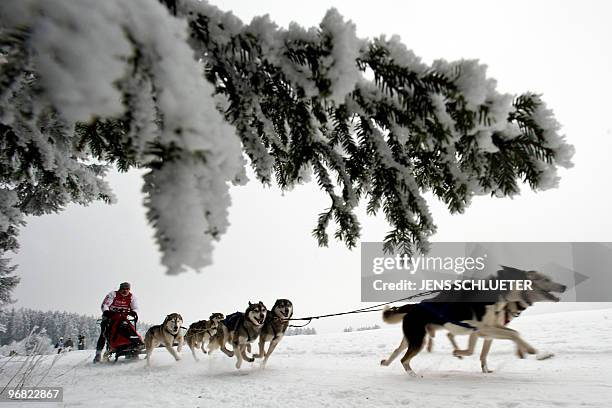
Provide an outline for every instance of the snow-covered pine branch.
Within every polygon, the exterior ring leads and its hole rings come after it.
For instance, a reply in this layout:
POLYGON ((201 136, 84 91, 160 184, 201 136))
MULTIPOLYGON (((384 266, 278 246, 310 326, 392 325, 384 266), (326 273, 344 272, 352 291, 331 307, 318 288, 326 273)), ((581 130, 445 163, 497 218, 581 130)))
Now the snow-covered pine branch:
POLYGON ((519 193, 519 181, 527 182, 533 190, 555 187, 557 166, 569 167, 573 149, 558 133, 559 125, 539 97, 530 93, 517 96, 497 93, 495 80, 486 77, 486 66, 472 60, 449 62, 440 59, 428 67, 396 38, 358 39, 355 27, 332 8, 317 27, 305 29, 295 24, 280 29, 265 15, 245 24, 232 14, 197 0, 110 0, 105 1, 29 0, 0 3, 0 110, 2 191, 14 204, 1 206, 1 237, 14 241, 25 214, 39 214, 61 210, 69 202, 87 203, 95 199, 113 200, 103 178, 107 163, 126 170, 132 167, 149 168, 145 180, 145 204, 169 273, 178 273, 187 267, 198 269, 211 263, 212 243, 227 230, 228 182, 245 183, 243 152, 247 155, 259 181, 289 189, 313 176, 330 199, 330 205, 320 216, 313 233, 320 245, 327 245, 329 221, 337 223, 335 237, 351 247, 356 245, 361 229, 353 211, 363 198, 371 215, 382 210, 392 229, 385 238, 386 249, 426 250, 435 225, 422 194, 428 190, 444 202, 452 213, 463 211, 475 194, 510 196, 519 193))
POLYGON ((198 59, 204 62, 208 79, 227 100, 226 119, 235 126, 259 180, 269 184, 273 172, 279 185, 286 190, 301 181, 306 168, 314 171, 319 186, 330 196, 330 207, 321 214, 313 234, 322 246, 328 244, 327 227, 332 218, 339 225, 334 236, 352 247, 359 236, 359 224, 353 212, 362 197, 368 201, 368 211, 374 215, 381 208, 393 229, 385 238, 386 249, 399 248, 408 253, 414 249, 427 250, 429 237, 435 232, 435 226, 422 193, 429 190, 446 204, 451 212, 462 212, 475 194, 510 196, 519 193, 519 180, 526 181, 534 190, 557 186, 556 166, 570 167, 573 150, 558 133, 559 125, 539 97, 529 93, 518 96, 497 93, 495 80, 486 77, 486 66, 472 60, 450 62, 439 60, 429 67, 395 37, 364 40, 356 37, 354 24, 345 21, 334 8, 327 13, 319 27, 307 30, 292 23, 288 29, 278 28, 267 16, 254 18, 250 24, 243 24, 233 15, 206 3, 193 0, 165 0, 173 13, 190 21, 190 41, 198 59))
MULTIPOLYGON (((96 163, 118 163, 121 168, 140 167, 151 169, 145 177, 146 206, 169 273, 178 273, 187 266, 197 269, 211 263, 212 241, 225 231, 227 224, 227 209, 230 203, 227 182, 245 180, 240 142, 233 128, 216 109, 212 86, 202 77, 202 65, 195 59, 187 41, 187 25, 184 20, 173 18, 160 3, 148 0, 99 2, 95 0, 74 2, 58 0, 46 1, 4 1, 0 7, 4 61, 0 83, 2 138, 2 187, 17 195, 17 206, 23 215, 60 211, 69 201, 84 204, 99 198, 111 201, 113 196, 102 178, 106 168, 96 163)), ((3 230, 12 224, 3 222, 3 230)))

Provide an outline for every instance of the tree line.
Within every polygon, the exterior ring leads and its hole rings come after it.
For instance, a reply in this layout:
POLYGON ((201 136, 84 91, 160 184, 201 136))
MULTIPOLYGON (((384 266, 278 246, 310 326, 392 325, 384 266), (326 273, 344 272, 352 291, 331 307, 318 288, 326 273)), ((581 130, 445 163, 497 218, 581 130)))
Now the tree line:
MULTIPOLYGON (((42 311, 26 308, 12 308, 8 309, 0 310, 0 346, 9 344, 20 341, 27 337, 36 327, 38 331, 44 330, 52 342, 56 342, 61 336, 65 339, 72 338, 76 347, 79 334, 85 336, 85 348, 95 348, 95 343, 100 333, 98 317, 62 311, 42 311)), ((150 325, 138 323, 138 330, 144 334, 150 325)))

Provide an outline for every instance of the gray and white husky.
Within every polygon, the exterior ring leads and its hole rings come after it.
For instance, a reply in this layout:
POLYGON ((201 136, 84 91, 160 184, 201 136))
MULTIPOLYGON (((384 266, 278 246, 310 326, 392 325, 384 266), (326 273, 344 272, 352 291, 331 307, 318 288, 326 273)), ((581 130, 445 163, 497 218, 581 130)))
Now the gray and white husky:
POLYGON ((208 320, 202 320, 191 324, 188 329, 185 335, 185 340, 192 352, 193 357, 197 361, 199 360, 196 354, 195 350, 200 349, 206 354, 205 346, 216 334, 220 322, 224 319, 224 315, 221 313, 213 313, 208 320))
POLYGON ((145 339, 147 366, 150 366, 151 358, 153 350, 161 344, 163 344, 170 354, 174 357, 176 361, 180 361, 180 352, 181 352, 184 340, 181 329, 183 321, 182 316, 177 313, 172 313, 167 315, 162 324, 153 326, 146 332, 145 339), (177 349, 178 353, 174 350, 173 346, 176 341, 178 344, 177 349))

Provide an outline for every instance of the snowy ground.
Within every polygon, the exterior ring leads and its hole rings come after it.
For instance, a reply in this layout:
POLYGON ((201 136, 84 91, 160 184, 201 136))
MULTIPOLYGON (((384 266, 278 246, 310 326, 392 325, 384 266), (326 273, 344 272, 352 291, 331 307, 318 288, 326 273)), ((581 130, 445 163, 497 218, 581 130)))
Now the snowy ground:
MULTIPOLYGON (((183 351, 183 359, 176 364, 164 349, 157 349, 150 369, 145 368, 145 361, 93 366, 91 352, 72 352, 61 357, 45 380, 45 385, 64 386, 64 402, 56 406, 111 407, 151 407, 155 406, 182 407, 384 407, 397 406, 420 407, 609 407, 612 400, 612 309, 570 312, 521 317, 512 323, 530 343, 542 351, 555 352, 555 358, 541 361, 530 358, 521 361, 514 356, 512 344, 502 341, 495 342, 489 357, 489 367, 496 372, 486 375, 481 373, 477 355, 461 360, 452 357, 445 336, 437 335, 434 353, 423 352, 413 360, 413 367, 423 378, 411 378, 405 374, 398 360, 389 367, 379 367, 379 361, 390 353, 400 341, 400 326, 395 326, 375 331, 288 337, 281 342, 265 370, 259 369, 258 363, 247 364, 240 371, 234 368, 235 359, 230 359, 219 353, 195 363, 188 349, 183 351)), ((6 360, 0 360, 0 384, 4 385, 11 376, 11 366, 17 365, 14 360, 5 364, 6 360)), ((463 345, 468 339, 464 337, 458 339, 463 345)), ((22 406, 36 406, 29 403, 22 406)))

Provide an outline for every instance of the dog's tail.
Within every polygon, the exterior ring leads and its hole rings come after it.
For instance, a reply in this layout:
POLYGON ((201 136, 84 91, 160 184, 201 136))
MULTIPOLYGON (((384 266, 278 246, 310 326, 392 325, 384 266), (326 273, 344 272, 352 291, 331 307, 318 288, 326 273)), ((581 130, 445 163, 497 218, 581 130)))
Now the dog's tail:
POLYGON ((389 324, 393 324, 398 323, 403 320, 404 316, 413 308, 414 308, 415 304, 407 304, 402 306, 396 307, 385 307, 382 318, 383 318, 383 321, 389 324))

